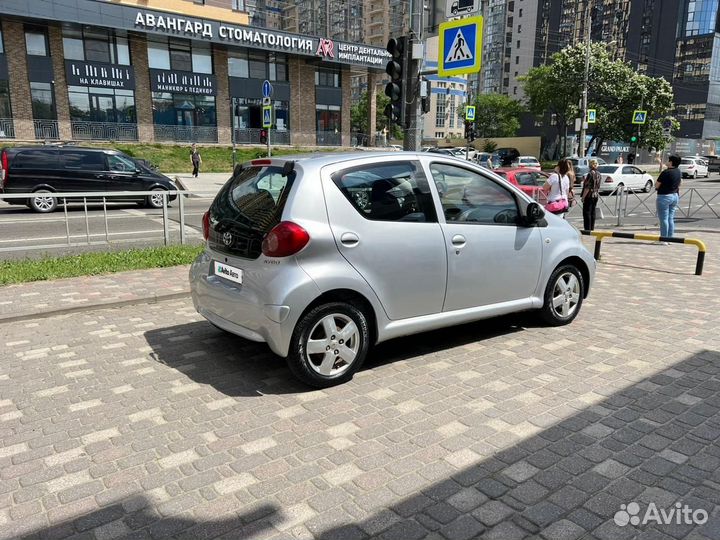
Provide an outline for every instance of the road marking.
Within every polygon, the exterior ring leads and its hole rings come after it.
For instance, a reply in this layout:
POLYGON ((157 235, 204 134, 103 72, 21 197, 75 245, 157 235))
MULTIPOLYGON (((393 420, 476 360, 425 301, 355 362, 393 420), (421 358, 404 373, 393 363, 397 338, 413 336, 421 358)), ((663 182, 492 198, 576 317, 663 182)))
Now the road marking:
MULTIPOLYGON (((44 241, 49 240, 57 240, 59 239, 66 240, 68 236, 64 235, 63 236, 26 238, 18 238, 7 240, 0 240, 0 243, 8 243, 15 242, 20 243, 35 240, 40 240, 44 241)), ((114 233, 109 233, 108 236, 137 235, 144 234, 155 234, 159 236, 163 236, 163 232, 153 228, 153 230, 135 231, 120 232, 114 233)), ((71 234, 69 238, 87 238, 87 234, 71 234)), ((186 227, 188 233, 195 235, 199 235, 198 231, 194 229, 186 227)), ((104 237, 106 233, 90 233, 90 237, 104 237)), ((177 232, 177 229, 173 229, 173 232, 177 232)))

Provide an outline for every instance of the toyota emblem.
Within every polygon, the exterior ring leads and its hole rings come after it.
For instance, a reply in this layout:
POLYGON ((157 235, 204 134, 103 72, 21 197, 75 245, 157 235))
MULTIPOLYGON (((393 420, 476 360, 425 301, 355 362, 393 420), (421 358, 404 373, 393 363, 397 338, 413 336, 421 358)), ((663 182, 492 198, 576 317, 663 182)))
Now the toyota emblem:
POLYGON ((232 244, 233 240, 232 234, 229 232, 225 232, 222 237, 222 240, 225 246, 229 246, 232 244))

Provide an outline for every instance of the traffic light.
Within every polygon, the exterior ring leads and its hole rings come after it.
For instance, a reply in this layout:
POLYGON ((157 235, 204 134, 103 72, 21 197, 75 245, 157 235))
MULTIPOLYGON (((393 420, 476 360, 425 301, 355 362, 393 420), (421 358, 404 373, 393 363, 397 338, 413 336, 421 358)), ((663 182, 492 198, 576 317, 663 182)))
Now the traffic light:
POLYGON ((267 130, 265 129, 261 129, 260 134, 260 143, 262 144, 266 144, 267 142, 267 130))
POLYGON ((464 137, 467 141, 472 142, 475 140, 475 124, 473 121, 469 121, 465 120, 465 128, 464 137))
POLYGON ((421 106, 422 112, 426 114, 430 112, 431 105, 430 96, 430 81, 424 78, 422 78, 420 82, 420 88, 421 106))
POLYGON ((407 47, 407 37, 401 37, 397 39, 392 38, 388 41, 387 50, 390 53, 391 57, 386 66, 386 72, 390 77, 390 81, 385 88, 385 94, 390 98, 390 102, 385 108, 384 113, 390 122, 395 124, 404 125, 405 114, 403 81, 406 69, 407 47))
POLYGON ((631 142, 633 143, 637 142, 638 139, 636 135, 632 135, 631 138, 631 142))

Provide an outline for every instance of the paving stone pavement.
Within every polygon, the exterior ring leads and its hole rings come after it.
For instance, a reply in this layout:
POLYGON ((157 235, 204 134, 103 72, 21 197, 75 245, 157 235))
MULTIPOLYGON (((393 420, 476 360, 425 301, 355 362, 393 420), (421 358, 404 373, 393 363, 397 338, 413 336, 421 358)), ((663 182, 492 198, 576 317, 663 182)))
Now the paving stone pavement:
MULTIPOLYGON (((283 363, 264 347, 223 333, 199 318, 188 298, 73 313, 43 319, 0 324, 0 538, 343 539, 599 539, 720 539, 720 274, 717 270, 720 235, 702 234, 709 250, 704 277, 693 276, 695 252, 686 246, 651 246, 617 240, 606 241, 595 286, 578 319, 571 326, 553 329, 535 325, 531 316, 508 317, 396 340, 378 347, 355 379, 340 387, 313 392, 294 381, 283 363), (706 524, 615 524, 614 514, 635 501, 643 514, 651 502, 668 512, 678 502, 708 513, 706 524)), ((2 299, 12 298, 15 289, 4 287, 2 299)))

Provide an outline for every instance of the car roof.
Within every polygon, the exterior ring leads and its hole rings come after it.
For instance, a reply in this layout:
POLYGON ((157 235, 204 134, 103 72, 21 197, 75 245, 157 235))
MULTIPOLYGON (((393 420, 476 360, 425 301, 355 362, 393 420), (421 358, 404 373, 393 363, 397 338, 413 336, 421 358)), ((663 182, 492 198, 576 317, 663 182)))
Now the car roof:
POLYGON ((506 172, 531 172, 535 173, 538 172, 537 169, 533 168, 525 167, 502 167, 494 169, 495 171, 506 172))
MULTIPOLYGON (((419 151, 413 152, 406 151, 398 152, 333 152, 313 153, 286 155, 268 158, 259 158, 250 160, 245 164, 252 165, 256 165, 281 164, 289 161, 321 167, 334 164, 363 160, 370 158, 382 158, 397 159, 401 157, 414 158, 419 159, 428 157, 428 153, 419 151)), ((437 157, 454 159, 451 155, 445 154, 438 154, 437 157)))
POLYGON ((29 150, 79 150, 93 152, 111 153, 115 154, 120 153, 116 149, 89 147, 70 145, 50 145, 33 145, 23 146, 7 147, 6 150, 11 150, 15 152, 29 150))
POLYGON ((527 155, 522 155, 517 159, 532 159, 536 161, 538 161, 538 159, 536 157, 527 155))

